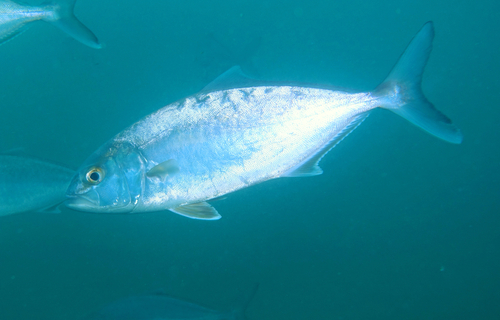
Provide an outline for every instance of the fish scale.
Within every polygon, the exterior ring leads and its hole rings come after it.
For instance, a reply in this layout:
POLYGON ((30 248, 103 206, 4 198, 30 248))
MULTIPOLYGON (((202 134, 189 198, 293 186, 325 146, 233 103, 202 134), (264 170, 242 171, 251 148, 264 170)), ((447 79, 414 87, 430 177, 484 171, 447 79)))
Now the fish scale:
POLYGON ((279 176, 315 152, 318 147, 326 143, 344 127, 344 123, 350 123, 352 117, 373 107, 366 104, 369 95, 359 94, 353 99, 334 100, 327 96, 335 94, 326 90, 289 87, 256 87, 258 88, 235 89, 212 93, 210 99, 205 99, 202 106, 192 103, 197 99, 191 99, 169 113, 154 114, 143 120, 142 128, 148 128, 150 119, 158 122, 175 118, 176 125, 167 124, 151 126, 160 129, 156 132, 149 131, 146 139, 141 135, 145 131, 135 129, 127 131, 120 139, 133 142, 141 151, 143 156, 154 164, 163 162, 166 154, 175 155, 181 171, 164 184, 156 186, 149 193, 154 194, 165 188, 171 188, 177 199, 192 197, 204 200, 279 176), (343 102, 352 107, 354 99, 360 109, 342 108, 343 102), (200 110, 196 116, 192 110, 186 113, 185 108, 200 110), (295 99, 296 95, 307 96, 307 99, 295 99), (141 141, 150 141, 144 146, 137 144, 141 141), (324 103, 329 101, 341 102, 336 104, 324 103), (267 90, 272 88, 272 93, 263 94, 267 90), (168 135, 163 127, 169 127, 168 135), (185 117, 185 121, 179 120, 178 117, 185 117), (193 159, 203 159, 203 161, 193 161, 193 159), (220 100, 227 102, 219 104, 220 100))

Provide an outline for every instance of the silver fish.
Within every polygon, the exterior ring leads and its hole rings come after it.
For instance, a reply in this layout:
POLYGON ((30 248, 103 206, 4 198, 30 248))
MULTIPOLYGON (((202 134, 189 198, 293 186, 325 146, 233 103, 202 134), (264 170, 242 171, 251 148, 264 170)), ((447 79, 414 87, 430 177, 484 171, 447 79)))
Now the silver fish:
POLYGON ((146 117, 120 133, 102 146, 84 162, 68 189, 66 205, 77 210, 106 213, 131 213, 167 210, 195 219, 218 219, 221 215, 206 201, 267 180, 282 177, 304 177, 322 174, 318 163, 325 154, 358 126, 372 110, 379 107, 392 111, 439 138, 452 143, 462 143, 462 133, 425 98, 421 89, 422 74, 431 50, 434 31, 432 22, 427 22, 413 39, 387 78, 374 91, 354 93, 304 86, 257 84, 233 69, 218 78, 202 92, 169 105, 146 117), (233 85, 227 89, 227 82, 231 77, 233 85))
POLYGON ((32 6, 21 4, 8 0, 0 0, 0 44, 6 42, 24 31, 29 23, 40 20, 48 22, 64 31, 78 41, 90 47, 98 49, 102 46, 94 34, 74 16, 73 11, 76 0, 67 0, 56 3, 48 3, 38 6, 32 6))
POLYGON ((13 155, 0 155, 0 216, 24 212, 33 211, 49 210, 61 203, 65 200, 65 192, 75 172, 76 171, 45 161, 28 157, 13 155))
POLYGON ((84 320, 176 320, 180 319, 187 320, 245 320, 245 311, 248 305, 255 294, 257 285, 243 305, 238 308, 235 308, 226 312, 222 312, 207 308, 195 303, 183 300, 159 293, 150 295, 134 296, 119 300, 106 306, 100 310, 85 317, 84 320))

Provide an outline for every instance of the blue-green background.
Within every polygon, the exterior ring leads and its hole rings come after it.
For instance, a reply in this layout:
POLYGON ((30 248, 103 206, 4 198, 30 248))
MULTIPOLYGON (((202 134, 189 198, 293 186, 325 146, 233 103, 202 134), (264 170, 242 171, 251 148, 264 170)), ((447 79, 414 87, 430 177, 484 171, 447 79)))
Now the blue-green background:
POLYGON ((435 21, 436 34, 433 51, 425 73, 423 87, 428 98, 463 130, 465 138, 461 145, 452 145, 436 139, 389 112, 379 110, 320 162, 325 174, 311 178, 274 180, 236 193, 215 205, 224 218, 215 222, 194 221, 168 212, 136 215, 98 215, 67 210, 58 215, 31 213, 0 218, 0 319, 72 320, 124 296, 162 289, 173 295, 188 298, 220 310, 231 307, 259 281, 261 287, 247 312, 249 319, 500 319, 500 223, 499 78, 500 2, 491 0, 465 1, 363 1, 359 0, 255 1, 146 1, 79 0, 74 12, 106 45, 99 51, 82 45, 49 24, 36 22, 23 34, 0 47, 0 150, 22 147, 26 153, 77 167, 101 144, 138 119, 175 100, 195 92, 235 63, 261 78, 330 84, 362 90, 372 89, 385 77, 409 41, 427 20, 435 21))

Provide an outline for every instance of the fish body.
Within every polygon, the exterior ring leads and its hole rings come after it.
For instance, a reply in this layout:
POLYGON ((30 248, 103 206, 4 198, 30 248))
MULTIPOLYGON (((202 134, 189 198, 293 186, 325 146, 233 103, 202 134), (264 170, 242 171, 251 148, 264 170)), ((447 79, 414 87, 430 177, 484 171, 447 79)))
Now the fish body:
POLYGON ((74 170, 49 162, 34 158, 14 155, 0 155, 0 216, 8 215, 17 213, 49 209, 63 202, 65 198, 65 193, 71 179, 75 172, 74 170))
POLYGON ((200 306, 200 305, 164 295, 145 295, 143 296, 134 296, 117 301, 84 318, 86 320, 178 320, 182 319, 187 320, 237 320, 237 312, 220 312, 200 306))
POLYGON ((372 92, 351 93, 315 87, 259 83, 247 78, 234 67, 200 93, 186 98, 165 107, 137 122, 106 143, 85 161, 67 191, 67 207, 85 211, 113 213, 130 213, 167 210, 192 218, 203 219, 218 219, 221 215, 206 201, 273 178, 314 176, 323 173, 318 163, 325 154, 358 126, 373 109, 381 107, 393 111, 432 134, 449 142, 461 143, 462 135, 449 119, 433 107, 425 98, 420 88, 422 73, 430 52, 433 36, 433 25, 429 22, 417 34, 385 81, 372 92), (230 87, 225 89, 230 78, 230 87))
POLYGON ((7 37, 14 34, 18 31, 29 22, 40 20, 49 17, 53 12, 43 7, 34 7, 21 5, 17 3, 10 1, 0 1, 0 37, 7 37))
POLYGON ((68 0, 57 3, 49 3, 38 6, 32 6, 21 4, 8 0, 0 0, 0 44, 5 42, 13 38, 24 31, 31 22, 41 20, 53 24, 77 40, 88 46, 95 48, 101 48, 97 37, 73 15, 73 9, 76 0, 68 0))
POLYGON ((192 302, 166 295, 161 293, 135 296, 128 297, 114 302, 104 307, 98 311, 90 314, 83 319, 88 320, 242 320, 246 319, 245 312, 256 293, 259 285, 256 284, 248 296, 243 300, 241 305, 224 312, 211 309, 192 302))

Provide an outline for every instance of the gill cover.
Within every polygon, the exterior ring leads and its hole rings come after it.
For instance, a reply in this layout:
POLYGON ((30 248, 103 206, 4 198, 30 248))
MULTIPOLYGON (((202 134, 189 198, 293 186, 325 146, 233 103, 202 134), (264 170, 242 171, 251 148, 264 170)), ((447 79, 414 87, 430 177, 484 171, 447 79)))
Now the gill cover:
POLYGON ((139 152, 129 144, 121 144, 115 145, 112 143, 105 145, 97 150, 81 167, 72 181, 68 189, 66 205, 73 209, 84 211, 110 213, 124 213, 131 212, 138 202, 141 196, 143 187, 143 172, 144 162, 139 152))

